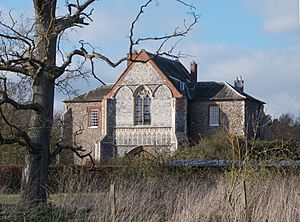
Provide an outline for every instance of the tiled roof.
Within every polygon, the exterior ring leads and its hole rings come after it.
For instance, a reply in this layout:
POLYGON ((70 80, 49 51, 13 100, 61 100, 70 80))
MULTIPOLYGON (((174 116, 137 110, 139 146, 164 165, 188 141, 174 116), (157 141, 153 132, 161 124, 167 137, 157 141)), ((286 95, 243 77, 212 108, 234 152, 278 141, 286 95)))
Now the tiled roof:
POLYGON ((189 71, 177 60, 170 59, 160 56, 155 55, 148 52, 147 52, 154 62, 158 67, 171 81, 175 79, 185 82, 191 81, 191 77, 189 71))
POLYGON ((200 82, 188 84, 188 89, 190 97, 193 100, 249 100, 261 103, 265 103, 245 93, 237 91, 235 88, 226 82, 223 81, 219 82, 212 81, 209 81, 205 82, 200 82))
POLYGON ((185 82, 183 83, 191 82, 191 76, 188 70, 177 60, 167 58, 146 52, 152 60, 157 66, 164 74, 177 89, 180 93, 181 92, 180 87, 180 82, 185 82))
POLYGON ((78 96, 73 98, 69 100, 63 101, 67 103, 85 102, 94 102, 101 101, 105 95, 107 95, 111 88, 112 88, 113 84, 107 84, 95 88, 78 96))

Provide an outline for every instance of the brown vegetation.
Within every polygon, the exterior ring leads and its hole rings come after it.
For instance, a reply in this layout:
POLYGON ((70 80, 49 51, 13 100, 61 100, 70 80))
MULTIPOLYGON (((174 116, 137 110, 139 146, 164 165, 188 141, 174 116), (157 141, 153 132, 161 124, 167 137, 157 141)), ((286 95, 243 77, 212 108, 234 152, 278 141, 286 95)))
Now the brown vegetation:
MULTIPOLYGON (((185 169, 177 172, 163 171, 155 175, 145 177, 141 175, 121 177, 120 173, 117 177, 111 178, 116 187, 115 194, 116 201, 115 210, 116 221, 219 221, 298 221, 300 217, 300 203, 299 199, 300 189, 300 178, 298 174, 280 172, 275 170, 271 171, 264 169, 249 169, 238 175, 234 181, 230 180, 229 173, 224 172, 218 175, 189 170, 185 169), (246 187, 242 186, 245 180, 246 187), (245 197, 245 187, 247 195, 245 197)), ((80 221, 112 221, 111 199, 108 180, 100 182, 98 177, 91 179, 90 175, 74 174, 70 171, 66 171, 59 181, 61 185, 59 193, 50 195, 51 207, 40 209, 21 209, 16 205, 2 205, 0 218, 25 218, 29 221, 38 219, 52 221, 65 221, 69 220, 80 221)))

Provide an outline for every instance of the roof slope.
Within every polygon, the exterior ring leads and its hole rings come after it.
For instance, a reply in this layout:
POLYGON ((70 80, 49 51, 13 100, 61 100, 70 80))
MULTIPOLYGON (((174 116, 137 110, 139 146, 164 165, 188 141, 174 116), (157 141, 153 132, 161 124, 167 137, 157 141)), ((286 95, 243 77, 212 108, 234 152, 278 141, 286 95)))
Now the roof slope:
POLYGON ((160 56, 155 55, 148 52, 147 53, 149 56, 158 67, 171 81, 178 80, 185 82, 191 81, 191 77, 190 74, 186 68, 177 60, 175 60, 167 58, 160 56))
POLYGON ((263 103, 265 103, 245 93, 240 92, 238 91, 232 86, 226 82, 222 81, 218 82, 212 81, 209 81, 205 82, 199 82, 191 84, 189 84, 188 89, 190 95, 192 100, 250 100, 256 102, 263 103))
POLYGON ((180 88, 180 82, 186 83, 191 82, 192 82, 190 73, 189 72, 182 63, 178 60, 168 58, 153 54, 146 51, 145 51, 154 63, 167 78, 172 84, 181 94, 186 94, 180 88))
POLYGON ((63 101, 66 103, 86 102, 97 102, 102 100, 104 96, 108 94, 108 93, 111 89, 113 85, 114 84, 107 84, 95 88, 78 96, 73 98, 69 100, 63 101))

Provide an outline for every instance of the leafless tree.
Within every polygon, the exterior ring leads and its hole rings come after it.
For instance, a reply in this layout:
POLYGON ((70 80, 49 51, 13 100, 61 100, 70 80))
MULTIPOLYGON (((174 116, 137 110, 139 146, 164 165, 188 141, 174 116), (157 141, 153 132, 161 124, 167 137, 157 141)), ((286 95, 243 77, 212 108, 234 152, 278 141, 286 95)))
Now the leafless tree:
POLYGON ((92 68, 92 76, 96 76, 94 70, 94 60, 102 60, 112 67, 115 67, 127 60, 133 61, 132 52, 136 46, 146 41, 158 41, 157 55, 166 55, 173 56, 173 46, 168 50, 163 50, 169 40, 186 36, 197 22, 199 17, 194 12, 194 7, 183 0, 171 0, 171 5, 176 3, 188 8, 192 19, 190 23, 185 22, 183 26, 175 29, 172 33, 159 36, 136 37, 135 27, 147 7, 151 4, 156 4, 157 0, 146 0, 144 5, 140 6, 136 16, 129 27, 129 53, 115 62, 103 54, 96 51, 86 42, 80 40, 78 48, 64 55, 59 43, 61 38, 68 30, 88 25, 92 20, 93 9, 89 9, 96 0, 66 0, 66 14, 58 16, 56 12, 57 8, 57 0, 33 0, 34 14, 34 19, 29 22, 25 19, 19 24, 9 12, 8 21, 0 19, 0 39, 1 43, 0 50, 0 69, 6 78, 0 78, 0 105, 8 104, 18 110, 27 110, 31 112, 31 118, 27 131, 10 122, 0 109, 1 118, 14 132, 14 138, 6 138, 0 131, 0 144, 20 144, 28 149, 28 153, 25 158, 25 167, 22 175, 21 198, 21 203, 47 203, 46 184, 47 186, 49 160, 63 149, 67 148, 77 152, 83 148, 63 147, 59 146, 51 153, 49 148, 50 136, 53 120, 54 89, 56 85, 63 86, 63 80, 68 80, 72 75, 84 77, 87 73, 77 72, 69 72, 75 57, 82 58, 82 62, 89 61, 92 68), (13 72, 21 78, 29 80, 31 84, 31 100, 25 103, 16 101, 8 94, 6 81, 13 72), (63 63, 58 64, 56 55, 61 55, 63 63))

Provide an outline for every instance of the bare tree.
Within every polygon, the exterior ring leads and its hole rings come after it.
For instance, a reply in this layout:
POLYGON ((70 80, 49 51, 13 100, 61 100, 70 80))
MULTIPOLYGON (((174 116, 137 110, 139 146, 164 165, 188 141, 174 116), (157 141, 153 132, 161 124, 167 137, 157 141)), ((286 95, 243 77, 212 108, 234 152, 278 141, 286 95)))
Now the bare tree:
MULTIPOLYGON (((76 49, 66 54, 61 49, 59 43, 62 35, 72 28, 83 27, 93 20, 91 18, 93 9, 87 10, 95 0, 82 0, 66 1, 67 14, 60 16, 56 15, 57 4, 57 0, 33 0, 34 14, 33 22, 25 24, 26 20, 21 23, 17 23, 15 19, 9 14, 7 23, 1 18, 0 25, 1 28, 0 35, 1 44, 0 49, 0 69, 7 78, 11 73, 15 73, 22 78, 30 80, 32 97, 29 102, 24 103, 16 101, 10 97, 7 91, 6 78, 1 78, 0 99, 0 105, 8 104, 18 110, 27 110, 32 112, 28 130, 25 130, 10 122, 6 117, 4 113, 0 110, 1 118, 10 128, 14 133, 14 138, 7 138, 0 133, 0 144, 19 144, 27 148, 28 152, 25 158, 25 167, 22 175, 21 196, 21 202, 26 203, 47 203, 47 197, 46 189, 48 177, 48 168, 50 159, 64 148, 60 146, 51 153, 49 147, 51 130, 53 123, 53 110, 55 85, 63 85, 62 80, 68 80, 71 72, 67 72, 71 66, 75 56, 84 59, 81 61, 90 61, 92 72, 92 76, 96 76, 94 70, 94 61, 98 59, 105 62, 110 66, 115 67, 127 60, 133 61, 132 56, 132 52, 136 46, 146 41, 158 41, 159 45, 156 54, 174 56, 173 53, 174 46, 167 50, 163 50, 167 42, 172 39, 184 37, 192 28, 197 22, 199 17, 193 12, 195 7, 182 0, 173 0, 173 3, 177 3, 189 9, 192 19, 190 23, 185 23, 181 28, 177 27, 172 33, 160 36, 136 37, 135 32, 135 26, 146 9, 149 5, 158 2, 153 0, 147 0, 144 5, 140 6, 139 11, 129 27, 129 56, 125 56, 114 62, 104 55, 96 51, 86 42, 80 40, 80 46, 76 49), (56 58, 59 53, 62 57, 63 62, 59 65, 56 58)), ((77 148, 65 147, 77 152, 77 148)), ((79 76, 84 77, 85 73, 80 72, 79 76)), ((79 147, 79 152, 83 149, 79 147)))

